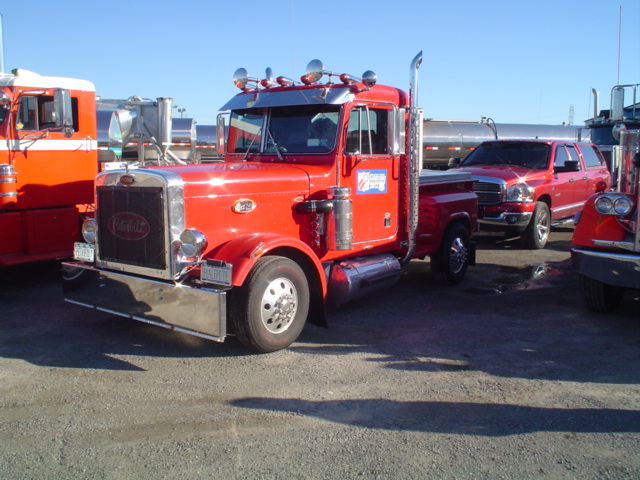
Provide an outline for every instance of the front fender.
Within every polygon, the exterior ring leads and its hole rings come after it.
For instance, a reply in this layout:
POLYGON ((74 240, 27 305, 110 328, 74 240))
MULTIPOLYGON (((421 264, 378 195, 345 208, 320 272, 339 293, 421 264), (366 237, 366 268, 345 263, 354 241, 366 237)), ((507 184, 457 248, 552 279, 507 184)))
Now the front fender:
POLYGON ((211 251, 205 258, 224 261, 233 265, 232 276, 232 285, 241 286, 258 259, 278 249, 287 249, 298 253, 304 255, 315 268, 322 287, 322 295, 326 297, 327 284, 322 265, 313 250, 306 244, 297 239, 283 235, 269 233, 265 234, 251 234, 238 237, 211 251))

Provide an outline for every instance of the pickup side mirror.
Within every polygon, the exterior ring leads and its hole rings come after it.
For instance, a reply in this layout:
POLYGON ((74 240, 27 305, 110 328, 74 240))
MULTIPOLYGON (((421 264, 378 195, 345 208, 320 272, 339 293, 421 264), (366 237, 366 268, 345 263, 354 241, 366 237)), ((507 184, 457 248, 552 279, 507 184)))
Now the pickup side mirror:
POLYGON ((448 163, 448 168, 455 168, 459 167, 462 162, 462 161, 460 157, 453 157, 455 158, 451 158, 448 163))
POLYGON ((555 169, 555 173, 560 173, 575 172, 580 170, 580 165, 578 161, 570 160, 566 160, 563 166, 556 166, 555 169))

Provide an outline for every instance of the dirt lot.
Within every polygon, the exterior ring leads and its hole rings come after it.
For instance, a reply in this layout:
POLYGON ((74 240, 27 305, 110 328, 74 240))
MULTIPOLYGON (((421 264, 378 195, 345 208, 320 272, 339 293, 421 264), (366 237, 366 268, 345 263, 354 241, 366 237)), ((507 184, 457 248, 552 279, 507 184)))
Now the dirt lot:
POLYGON ((595 315, 584 310, 569 258, 571 230, 553 232, 550 245, 543 251, 523 251, 517 242, 480 237, 478 262, 461 285, 441 288, 430 279, 428 262, 411 262, 399 284, 390 290, 329 311, 330 329, 307 326, 298 342, 285 351, 267 355, 250 354, 234 339, 218 344, 62 303, 56 264, 5 270, 0 273, 0 479, 13 479, 425 479, 640 479, 640 300, 628 292, 620 312, 610 315, 595 315))

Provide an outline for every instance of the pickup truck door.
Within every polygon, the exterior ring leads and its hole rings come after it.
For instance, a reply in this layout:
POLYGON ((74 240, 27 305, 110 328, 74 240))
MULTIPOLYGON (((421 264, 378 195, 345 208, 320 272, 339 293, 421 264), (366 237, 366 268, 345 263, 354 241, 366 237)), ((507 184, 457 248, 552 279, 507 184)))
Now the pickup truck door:
POLYGON ((398 158, 389 153, 388 130, 390 107, 384 106, 356 106, 350 109, 344 146, 344 163, 342 167, 342 177, 343 185, 351 189, 353 213, 353 235, 354 249, 356 244, 368 243, 395 238, 398 228, 399 219, 398 198, 398 158))
POLYGON ((587 176, 575 146, 566 144, 560 144, 556 146, 556 151, 554 157, 554 172, 557 182, 552 199, 552 218, 557 219, 570 217, 576 214, 584 203, 585 191, 587 187, 587 176), (577 169, 570 166, 577 161, 577 169))

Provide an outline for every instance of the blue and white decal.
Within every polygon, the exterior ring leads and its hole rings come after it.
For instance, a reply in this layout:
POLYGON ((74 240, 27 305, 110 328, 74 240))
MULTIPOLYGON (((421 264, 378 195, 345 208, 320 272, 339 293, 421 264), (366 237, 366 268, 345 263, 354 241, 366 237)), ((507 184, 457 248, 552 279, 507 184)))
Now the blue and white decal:
POLYGON ((379 169, 372 170, 361 170, 357 171, 357 194, 380 194, 387 193, 387 170, 379 169))

